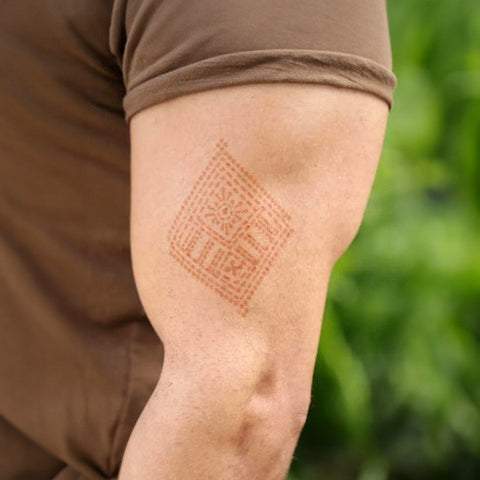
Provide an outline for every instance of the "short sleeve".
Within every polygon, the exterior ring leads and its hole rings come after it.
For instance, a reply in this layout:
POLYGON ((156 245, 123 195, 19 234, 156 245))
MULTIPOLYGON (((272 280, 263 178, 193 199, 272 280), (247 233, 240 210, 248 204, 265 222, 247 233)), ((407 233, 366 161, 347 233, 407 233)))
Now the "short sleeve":
POLYGON ((394 91, 397 81, 393 72, 386 1, 380 0, 114 0, 110 28, 110 49, 121 67, 126 90, 123 104, 127 122, 137 112, 147 107, 181 95, 216 88, 253 83, 289 82, 330 85, 368 92, 382 99, 392 108, 394 91))

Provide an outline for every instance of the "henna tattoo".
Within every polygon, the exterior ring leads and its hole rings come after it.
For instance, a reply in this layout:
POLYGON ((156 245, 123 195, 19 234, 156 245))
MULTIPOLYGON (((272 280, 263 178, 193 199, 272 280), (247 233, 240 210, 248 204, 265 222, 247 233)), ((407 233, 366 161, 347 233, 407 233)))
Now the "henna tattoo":
POLYGON ((245 316, 248 311, 247 305, 262 280, 269 270, 279 251, 293 231, 289 224, 290 217, 263 187, 227 152, 227 143, 222 139, 216 143, 216 151, 195 183, 192 190, 182 205, 172 225, 168 235, 170 253, 174 259, 197 279, 237 307, 241 315, 245 316))

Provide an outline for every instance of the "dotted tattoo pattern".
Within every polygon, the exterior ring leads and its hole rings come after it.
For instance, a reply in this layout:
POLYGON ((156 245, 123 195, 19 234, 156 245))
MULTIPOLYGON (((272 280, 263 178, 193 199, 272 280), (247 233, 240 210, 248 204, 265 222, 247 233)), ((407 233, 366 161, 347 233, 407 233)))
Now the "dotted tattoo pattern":
POLYGON ((265 189, 228 152, 226 142, 221 138, 216 144, 215 153, 195 183, 190 193, 182 205, 168 233, 169 251, 172 257, 194 277, 236 306, 242 317, 247 314, 249 301, 276 258, 279 251, 293 231, 289 223, 290 217, 265 189))

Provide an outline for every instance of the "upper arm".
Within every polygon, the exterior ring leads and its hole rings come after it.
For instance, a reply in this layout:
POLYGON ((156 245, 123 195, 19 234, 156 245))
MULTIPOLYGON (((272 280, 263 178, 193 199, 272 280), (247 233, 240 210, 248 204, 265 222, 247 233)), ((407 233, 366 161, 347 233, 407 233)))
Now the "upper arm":
POLYGON ((251 85, 214 90, 181 97, 144 110, 133 117, 131 125, 132 181, 131 238, 135 279, 146 312, 165 344, 166 357, 180 356, 197 371, 200 361, 216 356, 227 361, 239 350, 244 358, 261 352, 267 359, 282 363, 284 370, 292 373, 290 382, 306 383, 313 366, 329 274, 334 262, 352 240, 360 223, 372 184, 381 150, 388 112, 387 104, 372 95, 334 87, 301 85, 251 85))

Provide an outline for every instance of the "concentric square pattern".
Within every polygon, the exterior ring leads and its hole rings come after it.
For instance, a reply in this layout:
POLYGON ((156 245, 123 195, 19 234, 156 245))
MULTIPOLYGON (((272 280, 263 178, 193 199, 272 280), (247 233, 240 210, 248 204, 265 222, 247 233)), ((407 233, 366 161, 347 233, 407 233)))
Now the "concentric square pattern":
POLYGON ((184 268, 200 281, 236 306, 244 317, 248 311, 247 304, 277 256, 279 250, 293 231, 289 224, 290 217, 271 196, 228 152, 226 141, 220 140, 216 145, 216 152, 198 179, 175 219, 169 233, 170 253, 184 268))

